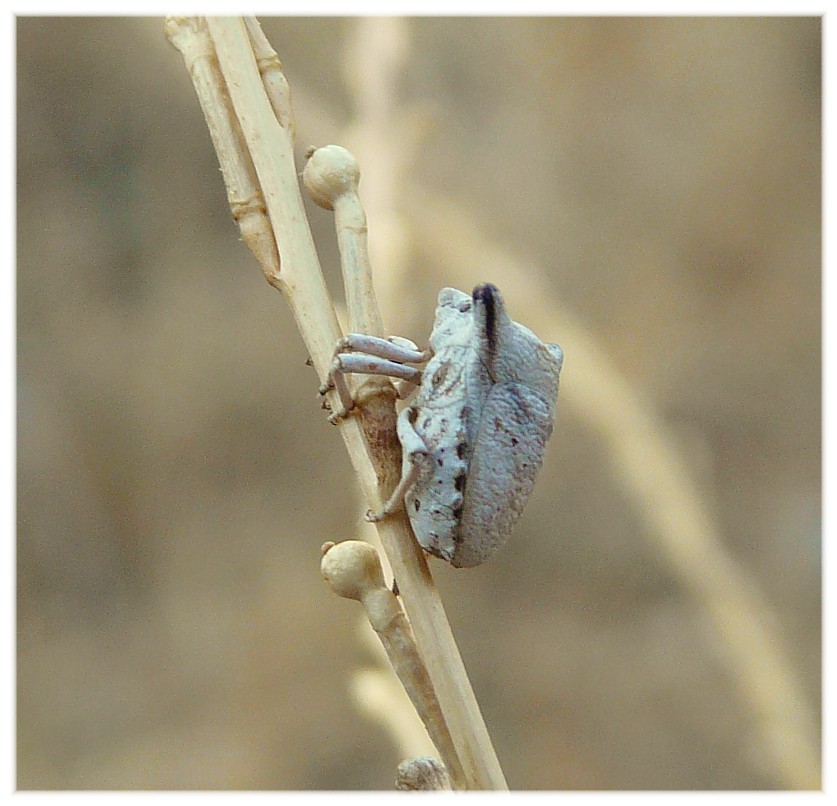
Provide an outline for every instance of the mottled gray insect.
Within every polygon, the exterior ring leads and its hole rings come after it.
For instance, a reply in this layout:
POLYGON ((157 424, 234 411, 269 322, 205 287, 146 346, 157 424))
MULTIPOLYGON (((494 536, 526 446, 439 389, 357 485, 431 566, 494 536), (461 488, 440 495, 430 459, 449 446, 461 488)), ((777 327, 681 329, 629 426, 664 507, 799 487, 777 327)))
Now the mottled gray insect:
POLYGON ((396 510, 403 500, 418 541, 425 550, 461 568, 481 564, 505 542, 532 490, 553 425, 563 353, 559 345, 542 343, 534 333, 509 317, 498 289, 489 283, 477 286, 471 295, 446 287, 439 294, 429 354, 404 339, 384 340, 366 336, 347 336, 339 345, 328 384, 321 391, 339 383, 340 372, 380 373, 403 379, 408 385, 421 384, 416 398, 399 414, 397 431, 403 450, 402 478, 382 513, 369 517, 375 521, 396 510), (407 364, 428 360, 423 372, 407 364))

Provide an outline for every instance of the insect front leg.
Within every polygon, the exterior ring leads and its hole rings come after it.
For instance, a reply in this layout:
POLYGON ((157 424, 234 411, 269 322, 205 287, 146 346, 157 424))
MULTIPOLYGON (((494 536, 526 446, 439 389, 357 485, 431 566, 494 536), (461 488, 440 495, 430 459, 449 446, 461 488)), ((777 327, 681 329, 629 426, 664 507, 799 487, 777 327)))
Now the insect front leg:
POLYGON ((377 522, 396 511, 403 503, 405 495, 414 484, 422 470, 426 466, 428 455, 427 446, 422 438, 415 430, 414 423, 418 412, 411 405, 400 413, 397 423, 397 434, 402 447, 402 470, 399 482, 382 509, 379 513, 367 512, 366 521, 377 522))
POLYGON ((325 383, 319 389, 320 396, 335 388, 340 399, 341 409, 331 414, 329 420, 334 423, 347 416, 354 406, 354 399, 344 376, 348 373, 357 373, 379 375, 399 379, 403 382, 397 386, 397 394, 401 397, 421 381, 421 370, 408 364, 426 362, 431 352, 421 350, 411 341, 398 337, 386 339, 360 334, 349 334, 338 341, 325 383))

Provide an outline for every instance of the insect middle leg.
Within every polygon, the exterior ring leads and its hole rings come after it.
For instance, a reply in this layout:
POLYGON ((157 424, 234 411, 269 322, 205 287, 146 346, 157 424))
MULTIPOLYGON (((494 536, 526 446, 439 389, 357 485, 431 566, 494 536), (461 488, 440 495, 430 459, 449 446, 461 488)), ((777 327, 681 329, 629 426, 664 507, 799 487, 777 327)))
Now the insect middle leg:
POLYGON ((415 429, 414 424, 417 414, 416 410, 411 406, 406 408, 399 414, 397 424, 397 434, 402 447, 402 468, 401 477, 397 485, 379 513, 368 512, 365 519, 371 522, 377 522, 396 511, 403 503, 405 495, 415 483, 422 470, 426 465, 428 454, 426 443, 415 429))

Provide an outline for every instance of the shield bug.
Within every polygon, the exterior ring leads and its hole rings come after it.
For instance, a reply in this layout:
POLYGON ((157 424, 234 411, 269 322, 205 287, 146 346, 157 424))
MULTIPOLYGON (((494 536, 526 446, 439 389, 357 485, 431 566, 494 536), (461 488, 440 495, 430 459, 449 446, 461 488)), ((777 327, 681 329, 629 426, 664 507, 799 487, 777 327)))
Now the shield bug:
POLYGON ((563 352, 557 344, 543 343, 531 330, 509 318, 500 291, 490 283, 478 285, 471 295, 446 287, 439 294, 428 354, 405 339, 387 340, 349 334, 338 346, 326 390, 342 372, 378 373, 400 378, 409 385, 420 384, 414 400, 399 414, 397 429, 403 452, 401 481, 381 512, 369 517, 377 521, 404 503, 418 541, 425 550, 461 568, 481 564, 505 543, 533 488, 553 426, 563 352), (409 365, 426 361, 423 371, 409 365))

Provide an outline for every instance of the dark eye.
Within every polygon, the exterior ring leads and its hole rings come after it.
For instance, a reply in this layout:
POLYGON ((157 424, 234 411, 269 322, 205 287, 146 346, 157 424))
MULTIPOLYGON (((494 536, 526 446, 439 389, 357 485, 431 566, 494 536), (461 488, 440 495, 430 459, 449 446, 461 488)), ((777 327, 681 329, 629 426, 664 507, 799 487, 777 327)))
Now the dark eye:
POLYGON ((471 310, 472 304, 470 300, 465 300, 458 306, 458 310, 463 313, 469 312, 471 310))

